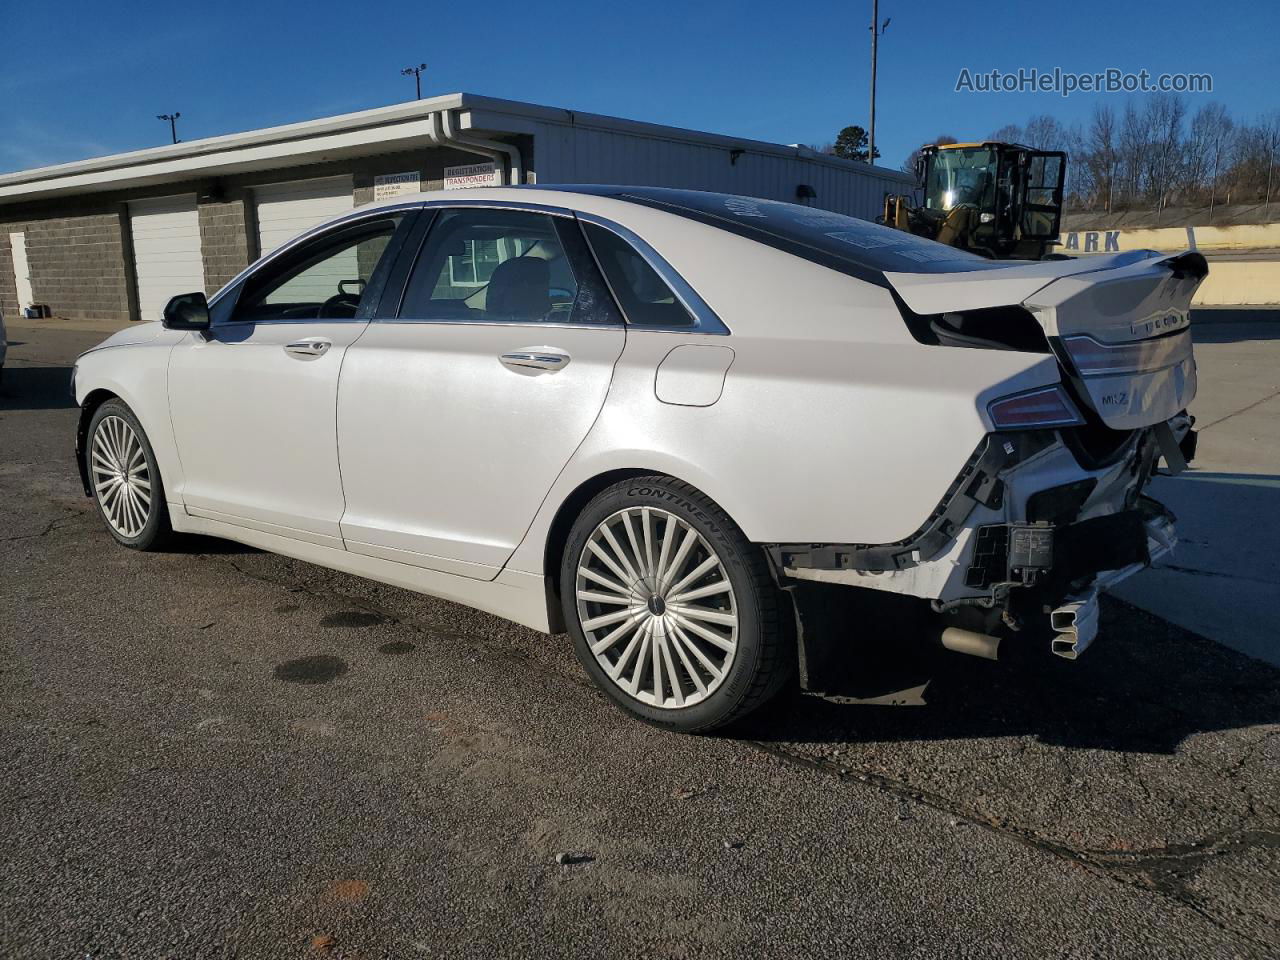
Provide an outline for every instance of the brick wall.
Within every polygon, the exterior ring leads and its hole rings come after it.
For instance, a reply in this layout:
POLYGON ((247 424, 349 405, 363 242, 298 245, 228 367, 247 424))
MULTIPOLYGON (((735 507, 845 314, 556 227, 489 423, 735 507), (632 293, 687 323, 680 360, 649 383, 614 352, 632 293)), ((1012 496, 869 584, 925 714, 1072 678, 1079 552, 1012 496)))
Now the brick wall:
POLYGON ((118 204, 108 203, 44 214, 0 220, 0 307, 8 318, 17 317, 18 308, 9 233, 23 232, 34 301, 49 304, 57 315, 75 319, 110 319, 124 321, 130 317, 130 294, 122 224, 123 210, 118 204))
POLYGON ((233 197, 225 198, 225 194, 214 193, 212 199, 207 195, 198 201, 199 225, 206 294, 211 296, 253 261, 257 256, 256 228, 253 221, 251 196, 247 190, 239 190, 233 197))

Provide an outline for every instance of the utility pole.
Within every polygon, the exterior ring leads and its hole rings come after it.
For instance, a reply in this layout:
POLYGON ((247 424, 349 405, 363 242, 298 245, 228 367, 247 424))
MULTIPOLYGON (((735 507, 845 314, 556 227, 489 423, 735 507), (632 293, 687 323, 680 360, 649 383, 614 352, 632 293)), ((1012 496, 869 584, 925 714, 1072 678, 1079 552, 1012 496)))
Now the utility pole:
POLYGON ((175 144, 179 143, 176 133, 176 121, 181 115, 178 111, 170 114, 157 115, 156 119, 169 122, 171 129, 172 142, 175 144))
POLYGON ((420 79, 421 73, 426 70, 427 66, 424 62, 419 64, 420 65, 407 67, 401 70, 401 75, 406 76, 413 75, 415 79, 416 99, 422 99, 420 79))
POLYGON ((868 137, 868 146, 867 163, 874 164, 875 158, 876 97, 878 40, 887 28, 891 18, 887 18, 881 25, 878 16, 878 0, 873 0, 873 15, 870 29, 872 34, 871 43, 870 113, 868 137))

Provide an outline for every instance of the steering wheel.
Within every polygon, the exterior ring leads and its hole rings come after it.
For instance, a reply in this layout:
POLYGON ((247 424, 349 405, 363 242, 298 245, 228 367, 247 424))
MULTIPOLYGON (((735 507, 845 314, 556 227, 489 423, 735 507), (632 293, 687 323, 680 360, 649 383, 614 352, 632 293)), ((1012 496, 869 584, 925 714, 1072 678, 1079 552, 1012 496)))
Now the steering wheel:
POLYGON ((329 317, 346 318, 354 317, 359 305, 361 297, 357 294, 343 292, 330 297, 322 303, 317 314, 317 318, 325 318, 329 317))

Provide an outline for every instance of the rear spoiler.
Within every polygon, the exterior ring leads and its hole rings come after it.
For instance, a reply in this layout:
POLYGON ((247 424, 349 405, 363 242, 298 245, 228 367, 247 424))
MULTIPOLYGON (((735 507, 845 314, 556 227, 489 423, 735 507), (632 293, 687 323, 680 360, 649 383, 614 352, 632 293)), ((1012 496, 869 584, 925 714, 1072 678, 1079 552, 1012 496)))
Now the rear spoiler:
POLYGON ((1128 269, 1141 270, 1141 264, 1155 261, 1171 270, 1178 279, 1189 278, 1202 279, 1209 270, 1203 254, 1191 249, 1171 257, 1151 250, 1135 250, 1116 254, 1037 261, 1009 261, 999 269, 929 273, 886 272, 885 276, 892 288, 914 313, 925 315, 934 315, 950 311, 966 311, 1022 304, 1038 292, 1055 281, 1068 277, 1128 269))
POLYGON ((1176 256, 1161 261, 1161 265, 1166 266, 1172 271, 1175 278, 1180 279, 1190 278, 1201 280, 1208 275, 1209 270, 1206 258, 1199 252, 1195 250, 1188 250, 1176 256))

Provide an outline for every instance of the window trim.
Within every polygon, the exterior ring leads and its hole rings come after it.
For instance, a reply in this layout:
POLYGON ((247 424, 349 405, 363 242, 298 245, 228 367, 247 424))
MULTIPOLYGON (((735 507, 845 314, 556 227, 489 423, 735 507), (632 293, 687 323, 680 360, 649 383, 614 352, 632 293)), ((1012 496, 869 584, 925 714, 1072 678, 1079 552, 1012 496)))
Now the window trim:
MULTIPOLYGON (((593 214, 579 213, 576 219, 610 231, 634 249, 667 285, 692 319, 692 325, 657 325, 633 324, 627 319, 628 330, 729 335, 729 329, 679 273, 644 240, 625 226, 593 214)), ((606 283, 609 283, 608 274, 599 263, 599 256, 592 247, 592 254, 596 259, 606 283)), ((620 299, 610 288, 615 301, 625 317, 620 299)), ((584 232, 589 247, 591 238, 584 232)))
MULTIPOLYGON (((652 326, 631 324, 614 293, 585 232, 581 234, 623 321, 622 325, 593 323, 501 321, 450 319, 425 319, 401 318, 397 315, 375 317, 374 322, 425 324, 504 326, 588 329, 616 329, 621 325, 628 330, 693 334, 729 335, 730 331, 717 315, 673 267, 645 241, 627 227, 606 218, 556 205, 533 202, 472 199, 442 200, 421 201, 424 214, 429 211, 434 214, 446 209, 484 208, 544 214, 578 222, 588 222, 609 230, 631 245, 668 285, 693 319, 693 324, 686 326, 652 326)), ((431 234, 429 228, 412 255, 406 247, 401 256, 413 256, 397 298, 401 306, 414 267, 431 234)))
POLYGON ((430 241, 432 231, 437 225, 438 214, 453 209, 473 209, 478 208, 546 215, 573 222, 573 229, 578 230, 587 253, 592 259, 594 268, 599 272, 594 253, 577 223, 576 213, 566 208, 544 204, 462 199, 456 200, 425 201, 423 218, 430 217, 430 223, 412 252, 407 247, 401 251, 402 260, 395 267, 403 272, 403 279, 397 279, 399 291, 373 318, 373 322, 467 326, 487 326, 550 329, 626 329, 625 314, 617 303, 606 279, 601 275, 602 293, 612 299, 621 323, 553 321, 494 320, 451 318, 430 319, 400 316, 418 260, 430 241))
MULTIPOLYGON (((385 293, 386 279, 403 243, 403 238, 411 228, 411 221, 417 214, 409 210, 394 228, 382 255, 376 265, 366 289, 372 292, 374 300, 352 317, 273 317, 236 319, 240 299, 248 282, 276 259, 276 251, 260 265, 260 269, 236 282, 234 301, 227 306, 228 319, 212 325, 210 329, 241 326, 330 323, 368 323, 385 293)), ((327 237, 340 235, 357 228, 366 220, 374 222, 392 218, 398 213, 380 210, 383 216, 369 216, 325 225, 285 245, 290 250, 301 247, 303 240, 323 241, 327 237)))
MULTIPOLYGON (((280 246, 265 257, 256 260, 245 268, 214 295, 209 302, 211 311, 229 296, 233 299, 228 308, 233 314, 246 280, 267 268, 278 258, 285 255, 300 245, 325 234, 347 228, 365 219, 382 219, 398 213, 405 214, 405 219, 393 234, 393 243, 398 235, 406 234, 414 215, 424 204, 420 201, 353 211, 339 219, 319 224, 280 246)), ((313 318, 294 320, 245 321, 228 320, 215 326, 252 323, 285 323, 316 322, 313 318)), ((400 253, 389 248, 384 255, 390 254, 393 260, 400 253)), ((333 322, 344 322, 335 317, 333 322)))
MULTIPOLYGON (((426 323, 462 325, 508 325, 526 327, 531 325, 523 322, 401 319, 397 317, 414 266, 434 223, 436 213, 449 208, 487 208, 538 213, 594 224, 609 230, 631 245, 670 287, 694 320, 693 326, 663 327, 630 324, 611 287, 609 291, 627 330, 723 336, 731 335, 730 329, 677 271, 642 238, 629 228, 607 218, 557 205, 523 201, 443 198, 439 200, 419 200, 357 210, 336 220, 316 226, 273 251, 268 256, 249 265, 221 289, 210 301, 211 310, 229 295, 233 296, 232 312, 247 279, 299 245, 323 233, 352 225, 363 219, 383 217, 391 213, 420 211, 422 215, 418 220, 425 223, 423 235, 414 250, 411 243, 402 244, 388 273, 388 280, 393 279, 402 258, 410 257, 400 289, 396 291, 388 282, 381 292, 380 306, 367 322, 426 323), (395 305, 391 316, 385 316, 389 302, 395 305)), ((616 329, 616 324, 540 323, 543 328, 589 328, 616 329)), ((583 230, 584 241, 594 257, 595 253, 583 230)), ((300 320, 257 322, 287 323, 308 322, 300 320)), ((220 326, 252 322, 230 320, 220 326)), ((396 234, 410 235, 405 225, 396 234)), ((607 287, 607 276, 600 270, 607 287)))

